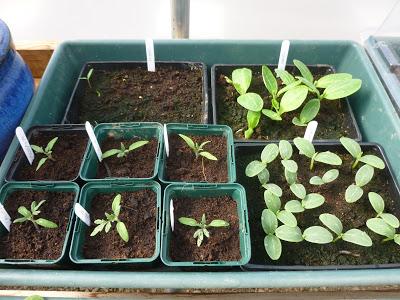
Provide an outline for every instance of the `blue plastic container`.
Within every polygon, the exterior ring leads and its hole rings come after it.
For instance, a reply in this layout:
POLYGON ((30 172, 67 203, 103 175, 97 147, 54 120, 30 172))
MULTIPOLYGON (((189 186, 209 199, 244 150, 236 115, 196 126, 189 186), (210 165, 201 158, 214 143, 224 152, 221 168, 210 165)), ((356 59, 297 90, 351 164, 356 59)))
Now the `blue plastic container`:
POLYGON ((34 91, 34 83, 32 75, 28 67, 24 62, 20 55, 16 52, 13 46, 10 32, 6 24, 0 18, 0 163, 1 163, 14 135, 15 128, 18 126, 33 95, 34 91))

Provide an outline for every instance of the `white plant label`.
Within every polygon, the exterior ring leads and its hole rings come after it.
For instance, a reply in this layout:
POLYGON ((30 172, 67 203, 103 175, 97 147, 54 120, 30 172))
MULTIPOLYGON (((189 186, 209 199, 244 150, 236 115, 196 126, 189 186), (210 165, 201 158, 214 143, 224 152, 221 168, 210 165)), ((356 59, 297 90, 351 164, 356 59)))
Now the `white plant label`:
POLYGON ((290 41, 288 40, 283 40, 281 45, 280 56, 279 55, 278 69, 283 70, 285 70, 288 54, 290 45, 290 41))
POLYGON ((10 232, 11 220, 11 218, 7 212, 2 204, 0 204, 0 221, 4 226, 7 230, 9 232, 10 232))
POLYGON ((88 226, 92 225, 91 224, 90 218, 90 214, 86 211, 84 207, 83 207, 78 203, 76 203, 74 207, 74 211, 77 217, 82 221, 88 226))
POLYGON ((31 165, 32 165, 33 161, 35 156, 30 144, 22 128, 21 127, 17 127, 15 131, 17 138, 22 148, 24 153, 28 160, 31 165))
POLYGON ((171 230, 174 231, 174 212, 173 199, 171 199, 170 204, 170 216, 171 230))
POLYGON ((102 160, 102 153, 101 149, 94 132, 93 128, 89 122, 87 120, 85 124, 85 128, 86 130, 88 135, 94 149, 99 161, 101 162, 102 160))
POLYGON ((164 136, 164 141, 165 149, 167 157, 169 157, 169 145, 168 134, 166 124, 164 124, 164 128, 163 132, 164 136))
POLYGON ((153 72, 155 72, 155 60, 154 47, 154 43, 153 39, 149 38, 146 38, 145 42, 146 48, 146 53, 147 65, 148 71, 153 72))
POLYGON ((318 122, 314 120, 314 121, 309 122, 306 128, 305 134, 304 135, 304 139, 308 140, 308 141, 312 142, 316 131, 317 130, 318 122))

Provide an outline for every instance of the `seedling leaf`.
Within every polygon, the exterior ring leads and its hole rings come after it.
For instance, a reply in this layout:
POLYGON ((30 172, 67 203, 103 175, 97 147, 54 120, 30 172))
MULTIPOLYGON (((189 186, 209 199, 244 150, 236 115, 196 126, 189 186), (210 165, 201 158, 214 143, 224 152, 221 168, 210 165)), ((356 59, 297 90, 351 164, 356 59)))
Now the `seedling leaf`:
POLYGON ((331 165, 341 165, 342 163, 342 161, 340 157, 336 154, 329 151, 324 151, 326 152, 321 152, 316 155, 315 157, 315 161, 316 161, 331 165))
POLYGON ((312 176, 314 177, 310 178, 309 183, 313 185, 323 185, 325 182, 318 176, 312 176))
POLYGON ((281 207, 281 202, 280 198, 267 189, 265 192, 264 190, 264 200, 268 209, 269 209, 276 214, 281 207))
POLYGON ((300 114, 299 121, 303 124, 305 124, 309 122, 314 119, 317 115, 320 109, 320 100, 318 99, 312 99, 308 101, 303 108, 300 114))
POLYGON ((362 151, 360 146, 357 142, 352 139, 345 137, 341 137, 340 140, 341 143, 345 148, 353 157, 354 158, 360 158, 362 154, 362 151))
POLYGON ((326 75, 320 78, 316 83, 316 87, 319 88, 326 88, 330 85, 338 81, 347 80, 348 80, 352 79, 352 75, 347 73, 334 73, 336 74, 332 74, 326 75))
POLYGON ((378 214, 380 214, 384 212, 384 201, 382 197, 378 194, 374 192, 369 192, 368 195, 369 201, 376 212, 378 214))
POLYGON ((291 227, 295 227, 297 226, 297 222, 296 218, 291 212, 286 210, 281 210, 283 211, 279 211, 276 218, 284 224, 291 227))
POLYGON ((325 198, 321 195, 316 193, 311 193, 306 195, 302 202, 302 204, 305 209, 311 209, 316 208, 320 206, 325 202, 325 198))
POLYGON ((139 148, 149 143, 149 141, 138 141, 133 143, 129 146, 128 150, 131 151, 135 149, 139 148))
POLYGON ((242 95, 237 98, 237 102, 243 107, 249 110, 257 112, 262 110, 264 102, 260 95, 259 95, 255 93, 247 93, 242 95))
POLYGON ((362 81, 359 79, 351 79, 349 80, 344 80, 335 82, 331 84, 324 90, 323 95, 324 98, 330 100, 334 100, 343 98, 348 96, 358 91, 361 87, 362 81))
POLYGON ((304 199, 306 196, 306 192, 305 188, 302 184, 296 183, 290 185, 290 189, 293 193, 294 195, 300 199, 304 199))
POLYGON ((275 77, 271 71, 267 66, 263 65, 262 68, 262 75, 264 84, 267 89, 271 95, 275 96, 277 93, 278 89, 278 85, 275 77))
POLYGON ((225 227, 229 226, 229 223, 224 220, 216 219, 214 220, 212 220, 208 226, 213 227, 225 227))
POLYGON ((332 169, 328 171, 323 175, 322 179, 324 183, 329 183, 335 180, 336 180, 339 175, 339 170, 336 169, 332 169))
POLYGON ((218 160, 217 157, 216 157, 210 153, 206 151, 202 151, 198 153, 200 154, 198 155, 200 155, 210 160, 214 160, 214 161, 218 160))
POLYGON ((250 69, 246 68, 241 68, 239 69, 235 69, 232 73, 232 83, 237 91, 241 95, 246 93, 251 83, 252 77, 252 72, 250 69))
POLYGON ((296 137, 293 141, 298 150, 299 150, 300 154, 304 154, 306 156, 310 158, 312 158, 315 153, 315 149, 312 143, 305 139, 300 137, 296 137))
POLYGON ((45 162, 46 162, 48 158, 46 157, 42 158, 41 158, 36 168, 36 171, 38 171, 45 162))
POLYGON ((264 188, 272 193, 278 197, 281 197, 282 195, 282 189, 277 185, 272 183, 268 183, 263 185, 264 188))
POLYGON ((361 198, 363 194, 363 190, 361 188, 354 184, 351 184, 346 190, 345 194, 345 198, 346 202, 351 203, 353 203, 357 201, 361 198))
POLYGON ((372 218, 367 220, 366 224, 369 229, 378 234, 392 239, 395 235, 395 229, 385 222, 383 219, 379 218, 372 218))
POLYGON ((281 121, 282 119, 282 117, 277 113, 269 109, 262 109, 262 113, 266 116, 273 120, 277 121, 281 121))
POLYGON ((249 163, 246 168, 245 171, 246 176, 251 177, 253 177, 261 173, 266 167, 266 163, 265 163, 258 161, 253 161, 249 163))
POLYGON ((278 226, 278 221, 276 216, 273 211, 272 211, 269 209, 265 209, 262 211, 261 222, 262 226, 265 233, 268 234, 273 234, 277 228, 278 226))
POLYGON ((292 160, 282 160, 281 162, 285 169, 286 169, 290 172, 292 173, 296 173, 298 170, 298 166, 296 162, 292 160))
POLYGON ((379 169, 383 169, 385 168, 385 164, 383 160, 380 158, 374 155, 367 155, 363 156, 358 160, 373 167, 379 169))
POLYGON ((186 144, 194 151, 198 150, 196 149, 194 141, 189 137, 185 135, 181 134, 178 135, 186 142, 186 144))
POLYGON ((288 72, 286 70, 276 69, 275 70, 277 77, 279 77, 286 86, 294 82, 295 82, 295 78, 288 72))
POLYGON ((342 232, 343 231, 343 227, 342 223, 339 218, 338 219, 335 215, 327 213, 324 213, 319 216, 320 221, 323 223, 323 224, 337 235, 339 236, 342 232))
POLYGON ((35 221, 39 226, 41 226, 45 228, 57 228, 58 226, 58 225, 51 221, 41 218, 40 218, 35 221))
POLYGON ((301 231, 299 227, 291 227, 285 224, 280 226, 275 230, 275 234, 279 239, 284 240, 290 242, 301 242, 303 239, 301 231))
POLYGON ((275 160, 279 153, 279 150, 278 145, 274 144, 267 144, 262 151, 261 156, 261 160, 262 162, 267 164, 270 163, 275 160))
POLYGON ((392 214, 388 213, 382 213, 380 216, 387 224, 394 228, 399 228, 400 225, 399 222, 398 218, 392 214))
POLYGON ((294 65, 297 67, 300 72, 302 76, 303 77, 310 82, 313 82, 313 76, 312 74, 306 65, 302 62, 298 60, 293 60, 294 65))
POLYGON ((274 235, 270 234, 264 237, 264 246, 267 253, 269 257, 273 260, 277 260, 280 258, 282 250, 281 240, 274 235))
POLYGON ((350 229, 343 234, 342 239, 345 241, 362 246, 367 247, 369 247, 373 244, 371 239, 366 232, 362 231, 358 229, 350 229))
POLYGON ((293 151, 293 149, 291 145, 288 141, 284 140, 280 140, 279 145, 279 149, 280 155, 283 160, 288 160, 291 158, 293 151))
POLYGON ((116 228, 119 235, 123 241, 128 242, 129 240, 129 235, 126 227, 124 223, 122 222, 117 222, 116 228))
POLYGON ((319 226, 312 226, 304 230, 303 234, 303 238, 307 241, 312 243, 321 244, 325 244, 329 243, 333 241, 333 237, 331 233, 328 230, 323 227, 319 226))
POLYGON ((295 110, 300 107, 303 103, 307 96, 308 90, 306 86, 300 85, 289 90, 283 95, 281 99, 279 113, 281 114, 287 112, 289 112, 295 110))
POLYGON ((362 187, 369 183, 373 177, 374 173, 374 168, 368 165, 363 165, 357 172, 355 176, 355 182, 358 187, 362 187))
POLYGON ((265 168, 257 175, 259 180, 261 184, 262 185, 268 182, 270 177, 270 175, 269 171, 265 168))
POLYGON ((296 183, 297 179, 297 173, 290 172, 286 169, 284 170, 285 178, 286 180, 289 185, 291 185, 295 183, 296 183))
POLYGON ((45 149, 45 152, 47 152, 51 151, 58 139, 58 137, 56 137, 52 139, 47 145, 45 149))
POLYGON ((181 224, 193 227, 195 227, 199 226, 199 224, 195 219, 186 217, 180 217, 178 220, 181 224))
POLYGON ((304 211, 305 210, 300 201, 296 200, 289 200, 285 205, 285 210, 289 211, 293 213, 299 213, 304 211))

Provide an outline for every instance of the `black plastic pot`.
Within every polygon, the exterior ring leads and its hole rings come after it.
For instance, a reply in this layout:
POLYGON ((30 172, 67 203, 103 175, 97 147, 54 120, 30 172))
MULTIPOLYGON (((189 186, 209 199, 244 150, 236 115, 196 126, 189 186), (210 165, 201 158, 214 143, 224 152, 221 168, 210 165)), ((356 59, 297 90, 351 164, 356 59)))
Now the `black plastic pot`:
MULTIPOLYGON (((238 68, 246 67, 250 69, 254 72, 260 72, 262 64, 217 64, 212 66, 211 71, 211 99, 213 118, 213 124, 221 124, 218 119, 218 110, 217 87, 217 82, 218 78, 221 73, 230 75, 232 71, 238 68)), ((348 99, 348 98, 339 101, 344 101, 345 105, 343 106, 344 112, 349 118, 348 123, 352 126, 355 133, 354 136, 343 134, 357 141, 361 141, 362 139, 361 133, 355 119, 353 111, 348 99)), ((319 73, 324 74, 336 73, 334 67, 327 65, 319 64, 321 65, 309 65, 308 67, 313 74, 319 73)), ((235 142, 257 143, 264 141, 261 139, 239 139, 235 138, 235 142)), ((286 70, 292 74, 298 72, 294 65, 287 65, 286 70)), ((336 141, 338 140, 315 139, 315 142, 325 142, 336 141)), ((276 69, 278 65, 266 65, 272 70, 276 69)), ((239 104, 238 105, 238 109, 244 109, 239 104)), ((269 142, 275 141, 277 139, 269 140, 269 142)), ((228 123, 223 125, 229 125, 228 123)))
MULTIPOLYGON (((94 61, 92 62, 87 62, 82 68, 77 80, 63 118, 62 121, 63 124, 75 124, 79 123, 78 116, 79 104, 77 98, 83 95, 87 82, 78 78, 85 77, 88 72, 92 67, 95 70, 113 70, 126 69, 147 68, 147 63, 138 61, 94 61)), ((168 61, 170 62, 158 61, 156 63, 156 70, 159 65, 170 66, 180 66, 181 69, 192 69, 194 66, 202 69, 203 84, 202 94, 203 98, 202 105, 202 110, 201 123, 208 123, 211 119, 211 115, 209 118, 208 99, 208 85, 207 68, 205 64, 200 62, 168 61)), ((98 123, 110 123, 106 120, 94 120, 98 123)), ((147 120, 147 122, 157 122, 161 121, 156 119, 154 120, 147 120)), ((131 122, 140 121, 132 119, 127 121, 131 122)), ((174 121, 178 122, 181 120, 176 120, 174 121)))
MULTIPOLYGON (((330 265, 318 266, 296 265, 286 265, 260 264, 254 261, 254 252, 257 247, 253 245, 255 234, 252 230, 251 235, 252 239, 251 243, 252 255, 250 262, 241 268, 246 271, 291 270, 335 270, 358 269, 385 268, 400 268, 400 263, 384 264, 345 265, 330 265)), ((246 155, 260 155, 263 149, 268 143, 260 143, 237 143, 235 146, 235 154, 237 161, 236 165, 237 169, 238 183, 242 184, 245 188, 248 201, 248 210, 249 222, 259 222, 261 211, 257 214, 255 211, 256 202, 259 201, 265 202, 262 196, 252 196, 253 190, 247 186, 243 179, 245 178, 244 171, 241 167, 240 158, 246 155)), ((386 166, 384 170, 381 170, 382 174, 386 177, 390 187, 390 193, 395 203, 396 212, 400 212, 400 189, 396 181, 391 167, 383 149, 379 144, 373 143, 360 143, 361 147, 363 151, 370 151, 374 152, 384 160, 386 166)), ((330 151, 342 154, 347 152, 340 143, 329 142, 331 143, 314 143, 316 151, 330 151)), ((271 173, 271 181, 273 183, 273 174, 271 173)), ((294 146, 292 150, 297 151, 294 146)), ((321 223, 314 225, 323 225, 321 223)), ((293 195, 293 199, 297 198, 293 195)), ((257 180, 257 177, 252 179, 257 180)), ((281 205, 284 205, 284 200, 281 205)), ((250 225, 250 231, 252 226, 250 225)), ((365 198, 364 200, 368 202, 365 198)))
MULTIPOLYGON (((52 132, 57 133, 57 135, 67 132, 72 132, 70 131, 86 133, 85 129, 83 125, 65 125, 56 124, 52 125, 47 125, 33 126, 25 133, 29 141, 32 137, 32 136, 39 132, 52 132)), ((7 173, 6 178, 5 177, 6 182, 18 181, 15 179, 15 175, 18 169, 27 159, 20 146, 19 146, 13 161, 10 166, 7 173)), ((75 177, 70 179, 66 179, 63 181, 76 181, 80 180, 79 177, 79 168, 75 177)), ((82 161, 84 156, 85 152, 83 150, 82 157, 82 161)), ((48 180, 40 180, 43 181, 55 181, 50 179, 48 180)))

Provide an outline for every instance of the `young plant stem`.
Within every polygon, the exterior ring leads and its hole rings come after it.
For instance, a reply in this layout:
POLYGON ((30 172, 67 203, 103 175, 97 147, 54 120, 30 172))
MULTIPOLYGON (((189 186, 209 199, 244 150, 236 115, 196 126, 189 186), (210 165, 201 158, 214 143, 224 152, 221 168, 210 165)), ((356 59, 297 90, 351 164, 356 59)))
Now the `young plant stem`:
POLYGON ((351 167, 353 169, 356 167, 359 161, 359 159, 356 159, 353 163, 351 167))
POLYGON ((105 162, 103 163, 106 170, 106 174, 107 172, 108 177, 112 177, 110 168, 109 167, 107 163, 105 162))
POLYGON ((202 156, 202 170, 205 181, 207 182, 207 178, 205 173, 204 160, 202 156))
POLYGON ((388 237, 384 239, 383 238, 382 243, 383 243, 393 240, 393 238, 390 238, 388 237))

